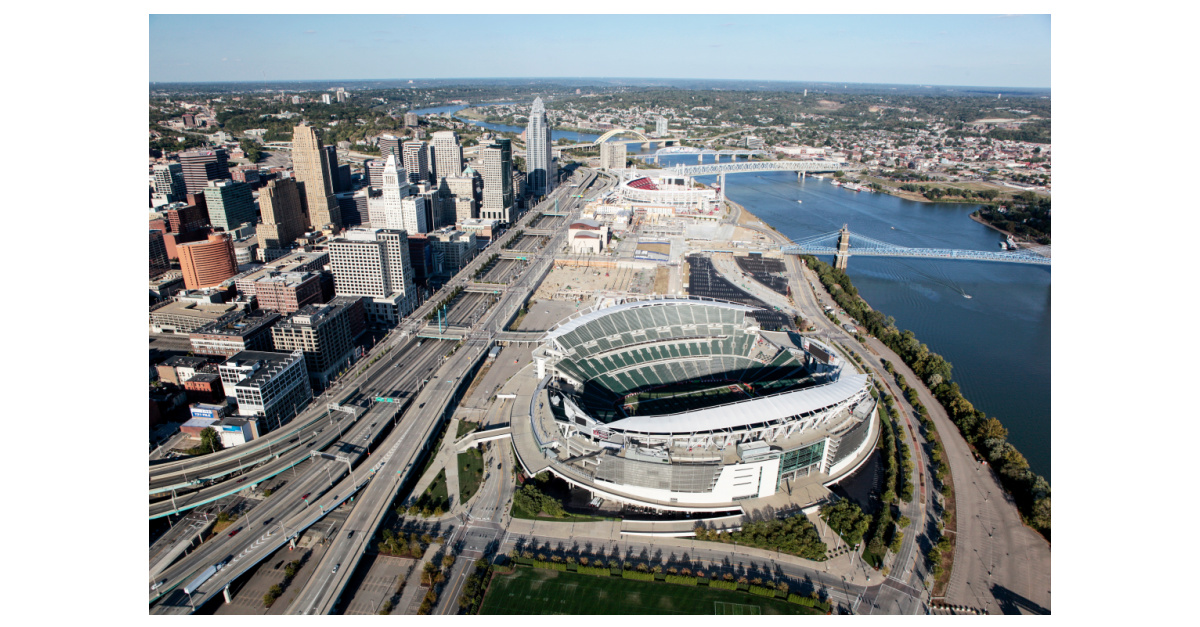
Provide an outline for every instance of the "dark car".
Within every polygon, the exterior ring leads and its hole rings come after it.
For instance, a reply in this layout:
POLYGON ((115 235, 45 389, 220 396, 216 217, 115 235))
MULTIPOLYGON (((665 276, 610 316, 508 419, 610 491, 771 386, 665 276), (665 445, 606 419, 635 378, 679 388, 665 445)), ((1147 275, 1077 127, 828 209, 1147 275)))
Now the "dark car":
POLYGON ((233 530, 229 533, 229 537, 232 537, 236 535, 240 532, 242 528, 238 528, 233 530))
POLYGON ((302 496, 302 500, 307 500, 311 493, 306 493, 306 494, 302 496))

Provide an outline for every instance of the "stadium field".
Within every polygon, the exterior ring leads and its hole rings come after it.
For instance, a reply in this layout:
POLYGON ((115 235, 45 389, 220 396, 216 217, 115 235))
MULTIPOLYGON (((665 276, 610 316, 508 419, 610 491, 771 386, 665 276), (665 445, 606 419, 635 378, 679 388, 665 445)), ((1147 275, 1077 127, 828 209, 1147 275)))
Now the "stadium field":
POLYGON ((659 614, 705 615, 722 614, 749 615, 782 615, 821 614, 818 610, 789 603, 781 599, 768 599, 744 592, 712 589, 705 586, 692 587, 660 582, 646 582, 517 566, 515 573, 508 575, 498 574, 493 580, 479 612, 486 615, 545 614, 581 615, 602 614, 659 614))

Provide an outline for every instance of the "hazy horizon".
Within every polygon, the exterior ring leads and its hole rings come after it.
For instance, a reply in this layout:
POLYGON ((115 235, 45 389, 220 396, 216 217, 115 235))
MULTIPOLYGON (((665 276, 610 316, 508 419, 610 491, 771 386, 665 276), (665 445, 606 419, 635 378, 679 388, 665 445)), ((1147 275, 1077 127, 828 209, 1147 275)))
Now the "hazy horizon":
POLYGON ((167 83, 423 80, 554 79, 718 80, 1050 89, 1050 15, 1032 15, 348 15, 151 15, 149 21, 150 82, 167 83))

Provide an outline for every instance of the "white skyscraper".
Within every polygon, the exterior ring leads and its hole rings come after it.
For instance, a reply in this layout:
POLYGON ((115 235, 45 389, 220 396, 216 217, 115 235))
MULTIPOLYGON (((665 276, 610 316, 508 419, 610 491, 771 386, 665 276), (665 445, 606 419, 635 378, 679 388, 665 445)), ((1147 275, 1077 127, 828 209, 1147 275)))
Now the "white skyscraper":
POLYGON ((438 178, 457 177, 461 175, 463 168, 462 164, 463 158, 461 144, 457 135, 454 131, 439 131, 432 134, 431 139, 435 155, 435 163, 434 168, 438 178))
POLYGON ((656 134, 660 137, 665 137, 668 133, 668 122, 666 118, 660 115, 656 120, 656 134))
POLYGON ((409 251, 407 233, 401 230, 359 228, 347 230, 342 237, 329 243, 330 266, 333 272, 336 295, 364 296, 368 315, 372 322, 394 324, 414 309, 417 300, 409 251))
POLYGON ((526 184, 533 196, 545 196, 553 190, 556 177, 555 166, 552 158, 551 141, 551 133, 545 108, 539 96, 533 103, 525 133, 526 149, 526 184))
POLYGON ((376 228, 388 228, 393 229, 402 228, 403 199, 412 195, 412 189, 407 180, 406 170, 398 165, 395 155, 389 154, 385 163, 382 176, 381 195, 368 199, 368 218, 372 226, 376 228))
POLYGON ((625 168, 626 162, 626 147, 624 143, 610 142, 601 143, 600 156, 600 167, 606 170, 621 169, 625 168))

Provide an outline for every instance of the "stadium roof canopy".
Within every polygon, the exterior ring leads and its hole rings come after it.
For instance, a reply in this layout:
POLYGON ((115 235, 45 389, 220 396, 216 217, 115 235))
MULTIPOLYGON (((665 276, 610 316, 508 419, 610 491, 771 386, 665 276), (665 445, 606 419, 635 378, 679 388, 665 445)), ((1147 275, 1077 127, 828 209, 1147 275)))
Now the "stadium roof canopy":
POLYGON ((850 398, 863 389, 867 382, 867 374, 843 374, 837 380, 823 385, 761 398, 747 400, 694 411, 654 416, 634 416, 609 423, 605 428, 629 432, 656 434, 686 434, 736 428, 779 420, 831 406, 850 398))
POLYGON ((724 301, 690 298, 657 298, 657 299, 630 301, 590 312, 566 321, 559 326, 549 331, 544 337, 545 341, 553 340, 593 321, 620 311, 640 307, 682 305, 697 305, 712 306, 748 312, 757 311, 754 307, 724 301))

